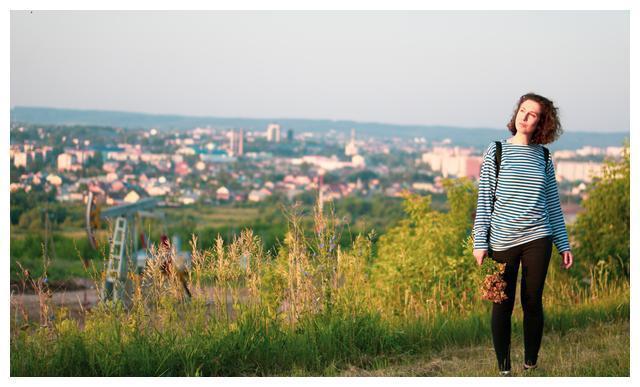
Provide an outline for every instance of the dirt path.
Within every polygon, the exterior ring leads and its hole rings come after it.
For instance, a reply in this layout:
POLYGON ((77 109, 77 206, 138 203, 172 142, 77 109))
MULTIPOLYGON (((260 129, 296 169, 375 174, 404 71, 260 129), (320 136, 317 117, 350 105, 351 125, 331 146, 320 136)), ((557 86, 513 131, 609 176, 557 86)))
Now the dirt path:
MULTIPOLYGON (((66 290, 53 292, 50 303, 54 308, 61 307, 67 308, 70 317, 78 321, 82 327, 84 320, 84 312, 89 310, 97 304, 99 300, 99 294, 94 285, 88 288, 80 290, 66 290)), ((16 321, 22 324, 27 318, 29 322, 40 322, 41 304, 40 296, 32 293, 20 293, 13 291, 10 298, 11 321, 16 321)), ((226 294, 227 311, 231 316, 233 313, 232 306, 234 302, 234 298, 231 293, 211 287, 203 289, 205 298, 211 302, 219 300, 226 297, 220 294, 226 294)), ((248 290, 244 288, 240 290, 238 295, 241 302, 248 300, 248 290)))
MULTIPOLYGON (((70 317, 80 320, 83 313, 83 309, 88 309, 94 306, 98 301, 98 293, 95 288, 87 288, 89 289, 62 291, 52 293, 51 302, 52 305, 66 307, 69 311, 70 317)), ((29 321, 39 321, 40 317, 40 296, 36 294, 21 293, 23 294, 11 294, 11 318, 20 321, 24 321, 24 314, 28 316, 29 321)))

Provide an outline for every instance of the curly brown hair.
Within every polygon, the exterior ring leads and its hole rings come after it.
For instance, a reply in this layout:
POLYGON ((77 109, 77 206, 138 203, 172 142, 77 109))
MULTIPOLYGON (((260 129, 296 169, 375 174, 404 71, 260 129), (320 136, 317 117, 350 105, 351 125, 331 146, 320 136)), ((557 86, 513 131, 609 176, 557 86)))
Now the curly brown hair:
POLYGON ((557 109, 552 101, 540 95, 533 93, 528 93, 521 96, 507 127, 514 136, 517 132, 515 124, 516 117, 522 103, 528 100, 536 101, 541 107, 541 113, 535 131, 532 136, 531 143, 536 144, 548 144, 554 142, 562 134, 563 130, 559 118, 557 109))

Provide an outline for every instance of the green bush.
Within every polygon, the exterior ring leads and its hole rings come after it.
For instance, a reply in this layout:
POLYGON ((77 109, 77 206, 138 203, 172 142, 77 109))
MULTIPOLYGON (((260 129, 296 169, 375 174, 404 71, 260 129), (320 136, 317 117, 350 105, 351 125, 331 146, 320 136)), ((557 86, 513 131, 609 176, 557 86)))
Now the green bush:
POLYGON ((575 223, 569 230, 574 239, 574 245, 573 249, 576 260, 577 271, 581 277, 588 277, 590 271, 600 262, 606 263, 611 269, 613 275, 629 278, 630 252, 630 156, 629 147, 627 142, 621 161, 606 161, 602 171, 602 176, 594 180, 587 191, 588 197, 583 202, 584 211, 578 215, 575 223))
POLYGON ((469 252, 468 236, 472 226, 472 214, 475 207, 476 190, 470 180, 463 179, 445 181, 449 207, 449 211, 445 213, 431 209, 431 197, 412 194, 405 196, 405 210, 407 217, 401 220, 397 226, 391 228, 379 239, 377 257, 372 271, 373 281, 385 308, 390 308, 394 313, 409 314, 423 313, 430 303, 443 303, 442 307, 459 307, 461 302, 465 306, 475 295, 477 289, 475 262, 469 252))

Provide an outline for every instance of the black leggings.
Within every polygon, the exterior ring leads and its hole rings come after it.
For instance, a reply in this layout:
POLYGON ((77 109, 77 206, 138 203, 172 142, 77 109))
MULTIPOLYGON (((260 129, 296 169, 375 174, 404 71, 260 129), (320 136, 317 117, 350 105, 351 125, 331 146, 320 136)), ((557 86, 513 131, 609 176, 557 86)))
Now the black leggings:
POLYGON ((493 251, 493 259, 506 265, 504 277, 507 284, 506 290, 507 300, 493 304, 491 326, 494 346, 498 362, 498 366, 501 371, 511 369, 510 352, 511 330, 511 319, 514 303, 519 266, 522 261, 522 273, 520 294, 523 311, 523 321, 525 360, 526 365, 536 365, 541 342, 543 330, 543 316, 542 295, 552 250, 552 237, 549 236, 516 246, 504 251, 493 251))

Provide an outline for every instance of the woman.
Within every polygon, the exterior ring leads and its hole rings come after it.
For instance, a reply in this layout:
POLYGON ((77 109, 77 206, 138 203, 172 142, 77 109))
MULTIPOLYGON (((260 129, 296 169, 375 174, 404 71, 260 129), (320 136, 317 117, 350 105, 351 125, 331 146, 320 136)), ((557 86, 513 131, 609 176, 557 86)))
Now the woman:
POLYGON ((552 250, 552 242, 562 256, 562 266, 568 270, 573 262, 560 203, 552 158, 547 156, 543 144, 548 144, 556 140, 562 131, 556 108, 551 100, 529 92, 521 97, 510 121, 507 126, 514 137, 501 141, 501 161, 497 169, 495 157, 497 144, 491 143, 485 153, 480 175, 477 210, 474 225, 474 256, 480 266, 491 250, 493 260, 506 264, 505 275, 507 301, 493 304, 491 325, 494 347, 501 375, 511 375, 510 351, 511 321, 519 267, 522 263, 522 276, 520 294, 524 317, 524 370, 536 369, 543 328, 542 293, 552 250))

